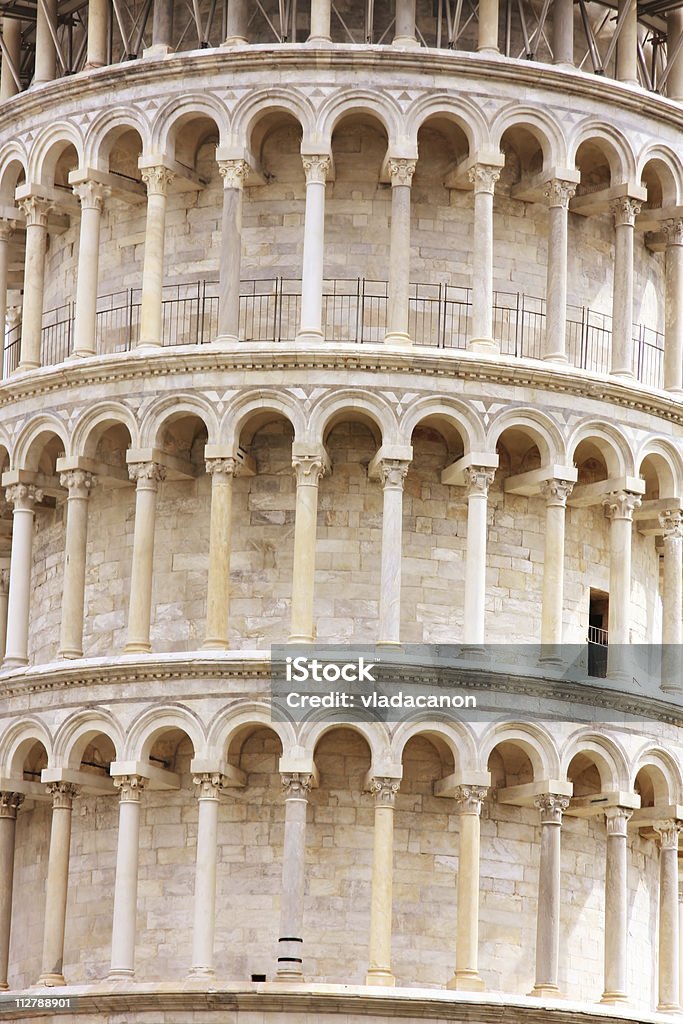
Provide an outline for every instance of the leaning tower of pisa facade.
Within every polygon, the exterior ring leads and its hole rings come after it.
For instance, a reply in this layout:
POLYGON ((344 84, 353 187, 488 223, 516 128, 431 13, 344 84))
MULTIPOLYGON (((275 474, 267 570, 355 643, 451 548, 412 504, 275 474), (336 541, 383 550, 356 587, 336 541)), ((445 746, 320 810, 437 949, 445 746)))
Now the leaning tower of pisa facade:
POLYGON ((0 100, 0 316, 6 323, 0 402, 0 651, 0 1017, 78 1022, 282 1024, 409 1021, 656 1021, 680 1008, 682 993, 678 850, 683 821, 682 621, 683 513, 683 13, 667 3, 477 2, 230 0, 216 2, 15 0, 2 8, 0 100), (429 711, 376 718, 271 713, 271 647, 375 651, 419 691, 443 655, 451 681, 491 706, 489 716, 429 711))

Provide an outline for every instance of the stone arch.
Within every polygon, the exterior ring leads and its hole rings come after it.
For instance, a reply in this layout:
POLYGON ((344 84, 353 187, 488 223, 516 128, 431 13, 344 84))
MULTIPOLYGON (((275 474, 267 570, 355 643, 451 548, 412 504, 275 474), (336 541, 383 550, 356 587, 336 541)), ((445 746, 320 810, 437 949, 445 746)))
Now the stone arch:
MULTIPOLYGON (((662 206, 678 206, 683 196, 683 167, 680 159, 670 148, 655 142, 650 142, 638 156, 637 165, 637 181, 642 181, 649 165, 660 180, 662 206)), ((648 187, 648 202, 650 197, 648 187)))
POLYGON ((78 770, 84 752, 90 741, 98 735, 105 735, 114 746, 117 759, 121 759, 124 743, 123 731, 112 713, 104 707, 93 707, 75 713, 62 723, 56 733, 54 743, 54 759, 57 766, 78 770))
POLYGON ((471 451, 483 451, 486 447, 485 432, 480 417, 469 405, 456 399, 441 399, 425 397, 409 405, 401 417, 399 428, 399 436, 408 444, 416 427, 427 418, 442 419, 458 432, 463 440, 465 455, 471 451))
POLYGON ((575 428, 567 442, 567 452, 568 458, 573 459, 579 444, 583 441, 588 440, 592 441, 600 451, 604 459, 609 477, 618 477, 626 475, 635 475, 635 464, 632 449, 626 437, 613 424, 590 420, 582 422, 575 428))
POLYGON ((250 728, 267 728, 277 735, 281 743, 283 756, 290 754, 298 746, 295 730, 289 722, 274 720, 270 705, 247 701, 233 704, 216 715, 209 725, 207 732, 207 756, 228 758, 233 743, 250 728))
POLYGON ((36 716, 29 716, 10 726, 4 734, 0 743, 0 759, 1 773, 9 778, 21 779, 23 774, 23 762, 28 752, 35 743, 40 743, 45 749, 49 764, 52 764, 54 757, 54 745, 53 736, 43 721, 36 716))
POLYGON ((263 118, 279 113, 293 117, 300 124, 304 144, 315 141, 314 127, 315 117, 312 105, 308 99, 294 90, 283 90, 275 88, 258 90, 245 96, 236 104, 232 114, 232 137, 237 145, 253 152, 252 142, 256 126, 263 118))
POLYGON ((30 469, 34 468, 31 464, 34 459, 34 449, 41 438, 50 435, 56 436, 62 443, 66 454, 70 454, 68 443, 68 433, 66 425, 55 414, 46 413, 29 422, 17 439, 12 456, 12 469, 30 469))
POLYGON ((366 392, 359 393, 348 390, 340 390, 325 396, 317 402, 311 411, 307 434, 311 443, 322 443, 332 424, 346 414, 361 413, 371 420, 379 432, 380 443, 399 443, 398 428, 395 413, 387 401, 377 395, 366 392))
POLYGON ((294 397, 266 389, 261 389, 242 394, 229 405, 221 420, 218 434, 220 441, 234 451, 239 447, 242 431, 248 420, 261 414, 271 413, 286 420, 291 424, 295 441, 304 441, 306 434, 305 420, 303 410, 294 397))
POLYGON ((84 167, 84 141, 74 125, 66 121, 60 121, 51 124, 39 133, 31 149, 29 161, 29 173, 26 177, 33 183, 47 185, 53 185, 55 167, 60 155, 69 145, 73 145, 77 154, 77 166, 84 167))
POLYGON ((130 436, 130 447, 140 447, 140 441, 138 435, 138 424, 131 410, 125 405, 115 402, 106 402, 86 411, 77 422, 72 434, 71 443, 72 454, 76 456, 92 456, 102 434, 112 426, 120 425, 126 429, 130 436))
POLYGON ((636 161, 634 152, 628 140, 616 129, 591 117, 576 125, 568 143, 569 166, 575 166, 578 150, 583 143, 590 142, 600 150, 609 164, 611 176, 611 184, 616 185, 625 182, 636 183, 636 161))
POLYGON ((572 759, 578 754, 585 754, 595 765, 600 777, 602 791, 609 792, 628 790, 630 776, 627 754, 614 738, 595 733, 589 730, 582 729, 568 738, 561 751, 562 778, 567 778, 572 759))
POLYGON ((405 748, 413 737, 422 736, 428 739, 433 735, 447 746, 453 758, 456 772, 464 772, 477 769, 476 741, 472 732, 464 722, 457 720, 450 720, 446 722, 437 722, 425 715, 399 724, 392 736, 391 745, 392 759, 401 765, 405 748))
POLYGON ((566 460, 566 448, 559 425, 548 414, 535 409, 523 408, 515 408, 506 410, 494 417, 488 431, 485 449, 493 451, 505 430, 515 428, 528 435, 538 447, 543 464, 559 463, 564 464, 566 460))
POLYGON ((25 179, 28 175, 28 156, 23 146, 17 140, 13 140, 1 148, 0 154, 0 201, 8 205, 13 205, 15 197, 15 191, 19 178, 23 172, 25 179))
POLYGON ((491 146, 500 149, 503 135, 510 129, 525 129, 536 139, 543 153, 543 169, 562 168, 568 167, 567 141, 560 124, 553 116, 541 109, 521 105, 514 103, 508 105, 499 112, 494 119, 490 129, 491 146))
POLYGON ((128 130, 135 131, 139 135, 143 153, 150 150, 150 124, 139 109, 132 107, 117 107, 105 111, 98 115, 89 127, 85 143, 85 167, 92 167, 105 171, 109 169, 111 148, 116 138, 128 130))
POLYGON ((486 771, 489 758, 494 749, 502 743, 510 743, 520 748, 528 757, 533 769, 534 780, 556 779, 560 777, 560 753, 553 738, 546 729, 531 723, 499 722, 488 727, 481 738, 479 752, 479 768, 486 771))
POLYGON ((670 752, 660 748, 653 747, 648 744, 640 752, 634 760, 631 766, 630 789, 635 790, 636 778, 641 770, 650 768, 655 769, 655 777, 653 785, 656 804, 676 804, 680 802, 683 784, 680 766, 670 752))
POLYGON ((403 129, 403 115, 395 101, 384 93, 365 90, 346 91, 333 94, 322 104, 317 116, 315 130, 316 138, 320 140, 326 150, 329 147, 335 128, 341 119, 352 114, 367 114, 382 124, 387 135, 390 152, 405 136, 403 129))
POLYGON ((200 395, 181 394, 166 395, 154 402, 146 411, 140 426, 140 442, 143 447, 160 447, 160 435, 164 425, 183 416, 195 416, 203 422, 208 434, 208 443, 217 443, 219 434, 217 418, 212 404, 200 395))
POLYGON ((367 723, 351 722, 342 718, 338 720, 330 720, 329 713, 324 720, 318 721, 311 719, 302 724, 299 736, 299 741, 304 755, 314 761, 316 748, 325 734, 333 730, 341 728, 348 729, 360 735, 368 745, 371 759, 371 771, 375 771, 379 774, 386 769, 390 746, 390 735, 385 723, 367 723))
POLYGON ((479 107, 467 97, 436 93, 418 98, 405 114, 406 133, 410 141, 417 140, 418 133, 428 119, 436 117, 452 121, 455 125, 461 129, 467 138, 470 154, 474 154, 483 149, 491 146, 491 139, 488 121, 479 107))
POLYGON ((150 155, 163 154, 174 158, 176 147, 176 133, 183 125, 194 119, 204 118, 213 122, 217 128, 219 139, 219 145, 225 144, 228 134, 230 115, 227 107, 215 94, 208 92, 184 94, 181 101, 174 97, 158 111, 151 128, 150 155))
POLYGON ((658 482, 659 497, 683 497, 683 461, 680 453, 670 442, 665 439, 652 438, 647 440, 637 454, 635 459, 636 473, 647 479, 647 475, 643 471, 646 460, 650 463, 658 482))
POLYGON ((146 761, 155 740, 163 733, 175 729, 182 731, 189 739, 192 744, 195 756, 201 755, 206 748, 205 729, 197 714, 182 704, 155 706, 144 711, 131 725, 126 737, 124 749, 124 760, 146 761))

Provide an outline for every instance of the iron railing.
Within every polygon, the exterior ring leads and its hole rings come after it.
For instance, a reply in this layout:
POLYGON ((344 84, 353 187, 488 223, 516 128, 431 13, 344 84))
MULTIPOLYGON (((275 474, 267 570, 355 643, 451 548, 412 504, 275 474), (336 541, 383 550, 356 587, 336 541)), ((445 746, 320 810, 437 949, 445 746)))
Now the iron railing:
MULTIPOLYGON (((387 330, 388 283, 364 278, 324 280, 322 313, 325 338, 330 343, 381 343, 387 330)), ((444 284, 411 284, 409 298, 409 333, 416 345, 444 349, 465 349, 471 326, 471 289, 444 284)), ((301 280, 280 277, 242 282, 239 315, 239 337, 245 341, 275 343, 294 340, 299 326, 301 307, 301 280)), ((209 342, 218 334, 218 283, 211 280, 164 287, 162 303, 162 337, 164 346, 197 345, 209 342)), ((504 355, 519 358, 542 359, 545 324, 545 300, 515 292, 496 291, 493 300, 493 328, 504 355)), ((584 307, 567 305, 567 354, 570 365, 597 373, 609 373, 612 325, 610 316, 584 307)), ((109 355, 135 348, 140 338, 141 289, 129 288, 98 298, 96 320, 96 353, 109 355)), ((634 374, 639 381, 653 388, 663 387, 664 335, 644 325, 634 325, 634 374)), ((74 306, 69 303, 44 313, 41 350, 42 365, 61 363, 72 351, 74 306)), ((5 335, 4 377, 18 368, 21 325, 17 325, 5 335)))

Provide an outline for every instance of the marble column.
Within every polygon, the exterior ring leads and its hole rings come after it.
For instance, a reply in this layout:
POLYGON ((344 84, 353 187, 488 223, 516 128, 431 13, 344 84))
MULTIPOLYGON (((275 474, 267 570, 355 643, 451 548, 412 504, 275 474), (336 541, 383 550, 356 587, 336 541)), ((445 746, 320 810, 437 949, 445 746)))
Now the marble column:
POLYGON ((628 904, 628 869, 627 824, 633 812, 622 807, 612 807, 605 811, 607 834, 604 915, 604 991, 601 1002, 612 1004, 627 1002, 626 978, 627 974, 628 904))
POLYGON ((574 183, 554 178, 546 187, 544 195, 548 203, 549 215, 546 292, 546 326, 542 358, 559 362, 567 362, 566 339, 566 322, 568 259, 568 212, 569 202, 577 190, 574 183))
POLYGON ((304 893, 307 802, 313 779, 311 774, 294 773, 281 775, 285 798, 285 811, 280 929, 278 949, 277 981, 303 981, 303 903, 304 893))
POLYGON ((7 640, 8 606, 9 588, 10 572, 9 568, 0 569, 0 664, 5 656, 7 640))
MULTIPOLYGON (((21 59, 21 34, 22 24, 20 19, 16 18, 3 17, 1 30, 3 41, 16 70, 19 70, 21 59)), ((18 93, 20 89, 10 69, 7 61, 3 59, 0 71, 0 104, 18 93)))
POLYGON ((383 505, 380 592, 379 613, 379 631, 378 644, 384 646, 400 646, 401 599, 402 536, 403 524, 403 494, 404 482, 410 463, 402 460, 383 460, 378 465, 383 491, 383 505))
POLYGON ((38 983, 47 986, 64 986, 63 961, 69 869, 72 809, 73 799, 78 795, 78 787, 65 782, 48 783, 47 789, 52 797, 53 805, 47 877, 42 961, 43 967, 38 983))
POLYGON ((66 659, 82 657, 87 534, 88 522, 88 505, 90 493, 97 479, 91 474, 82 470, 73 470, 60 474, 60 485, 68 489, 65 536, 64 567, 62 594, 62 612, 59 656, 66 659))
POLYGON ((401 780, 393 778, 378 777, 371 780, 370 789, 375 798, 370 934, 369 949, 369 964, 366 980, 367 985, 394 986, 395 980, 391 967, 393 851, 394 808, 401 780))
POLYGON ((331 42, 331 0, 311 0, 310 33, 307 42, 315 44, 326 43, 331 42))
POLYGON ((26 217, 26 238, 20 357, 18 371, 24 371, 39 367, 41 363, 41 347, 45 268, 48 214, 52 208, 51 202, 35 196, 30 196, 18 202, 26 217))
POLYGON ((392 45, 398 47, 418 47, 419 43, 416 37, 415 25, 416 19, 416 0, 395 0, 395 30, 392 45))
POLYGON ((560 479, 549 479, 541 483, 541 494, 545 499, 546 505, 541 626, 541 644, 549 648, 547 653, 552 655, 552 648, 562 645, 564 596, 565 526, 567 500, 573 489, 573 483, 560 479))
POLYGON ((330 157, 325 155, 306 155, 302 157, 306 181, 306 193, 303 255, 300 337, 313 340, 323 339, 322 320, 322 296, 324 253, 324 222, 326 177, 330 167, 330 157))
MULTIPOLYGON (((667 59, 670 61, 678 46, 680 38, 683 33, 683 9, 677 8, 666 13, 667 42, 667 59)), ((666 94, 669 98, 680 102, 683 98, 683 48, 681 48, 673 61, 673 65, 669 71, 666 83, 666 94)))
POLYGON ((681 655, 683 651, 683 513, 676 508, 659 514, 659 523, 663 530, 664 557, 663 562, 662 608, 662 689, 666 692, 681 692, 683 688, 683 672, 681 655))
POLYGON ((553 63, 567 67, 574 67, 574 47, 573 0, 553 0, 552 11, 552 41, 553 63))
POLYGON ((290 642, 313 643, 315 633, 313 616, 317 521, 318 489, 320 479, 327 470, 327 462, 321 454, 294 455, 293 466, 296 476, 296 501, 295 518, 290 642))
POLYGON ((113 777, 113 783, 120 790, 119 815, 111 953, 110 978, 132 978, 134 974, 137 913, 137 900, 141 795, 146 783, 142 776, 134 774, 113 777))
POLYGON ((679 971, 680 947, 678 893, 679 886, 678 873, 678 859, 679 837, 683 827, 683 822, 675 820, 666 820, 653 823, 653 827, 659 838, 660 857, 659 905, 658 954, 658 1001, 657 1010, 661 1012, 677 1012, 680 1008, 679 971))
POLYGON ((24 795, 0 790, 0 991, 9 989, 8 976, 13 890, 13 881, 15 850, 15 837, 17 812, 24 800, 24 795))
POLYGON ((638 58, 637 53, 638 35, 637 0, 618 0, 618 16, 623 22, 617 44, 616 55, 616 79, 622 82, 638 85, 638 58))
POLYGON ((634 230, 635 218, 642 206, 639 202, 625 196, 614 200, 611 204, 615 228, 614 268, 613 273, 611 373, 630 377, 634 376, 633 307, 634 251, 634 230))
POLYGON ((73 357, 93 356, 96 352, 96 320, 99 273, 100 225, 105 198, 110 194, 110 189, 92 181, 87 181, 73 187, 73 191, 79 197, 81 208, 80 239, 79 247, 74 329, 73 357))
POLYGON ((679 959, 679 1000, 683 995, 683 943, 682 939, 683 933, 683 883, 679 882, 678 895, 678 925, 680 954, 679 959))
POLYGON ((210 977, 214 976, 214 947, 216 908, 217 844, 219 799, 226 780, 219 772, 213 773, 203 773, 194 777, 193 782, 197 789, 197 798, 199 802, 194 901, 193 950, 191 976, 210 977))
POLYGON ((223 180, 224 189, 223 193, 221 247, 219 267, 219 296, 218 337, 222 340, 239 341, 240 293, 242 238, 242 211, 244 182, 249 170, 249 165, 245 160, 232 160, 218 161, 219 172, 223 180))
POLYGON ((486 564, 487 528, 487 504, 488 489, 494 478, 495 470, 487 467, 472 466, 465 469, 467 508, 467 527, 465 572, 463 641, 465 645, 479 646, 484 643, 485 633, 486 564))
POLYGON ((56 76, 57 59, 55 46, 50 28, 56 33, 57 25, 57 0, 38 0, 36 12, 35 47, 34 75, 32 85, 37 85, 53 81, 56 76))
POLYGON ((494 55, 499 53, 498 38, 499 5, 498 0, 480 0, 479 7, 479 21, 477 50, 481 53, 494 55))
POLYGON ((165 220, 168 189, 176 175, 163 165, 141 169, 141 177, 147 188, 147 209, 142 284, 139 345, 160 347, 163 342, 163 293, 165 230, 165 220))
POLYGON ((87 51, 85 71, 106 65, 108 61, 108 40, 109 28, 108 5, 107 0, 88 0, 87 51))
MULTIPOLYGON (((15 221, 0 219, 0 322, 3 338, 6 334, 7 322, 7 303, 10 244, 16 225, 15 221)), ((0 377, 4 367, 0 366, 0 377)))
POLYGON ((158 485, 166 478, 166 468, 156 463, 133 463, 128 466, 130 479, 136 482, 136 502, 128 622, 128 639, 124 649, 124 653, 147 653, 151 651, 150 635, 155 519, 158 485))
POLYGON ((248 33, 249 11, 248 0, 228 0, 227 11, 227 18, 226 39, 223 46, 239 46, 248 44, 248 33))
POLYGON ((609 539, 610 545, 608 634, 609 638, 608 659, 608 675, 628 673, 627 656, 627 647, 630 643, 631 615, 632 515, 641 503, 641 499, 638 495, 625 491, 609 493, 603 500, 606 516, 610 519, 609 539))
POLYGON ((541 836, 537 911, 535 983, 531 995, 543 997, 555 997, 559 995, 558 981, 560 925, 561 889, 560 859, 562 814, 569 804, 569 798, 553 794, 542 794, 534 800, 534 805, 540 810, 541 836))
POLYGON ((500 167, 477 163, 468 171, 468 177, 474 188, 474 231, 473 238, 471 335, 466 346, 472 351, 497 352, 499 347, 493 338, 493 199, 495 184, 500 176, 500 167))
POLYGON ((20 667, 28 664, 28 643, 34 521, 34 510, 36 502, 42 501, 43 493, 33 485, 20 483, 5 488, 6 501, 13 506, 13 518, 6 646, 5 657, 3 663, 4 668, 20 667))
POLYGON ((232 484, 236 466, 235 458, 206 459, 206 469, 211 478, 211 496, 206 634, 203 647, 207 649, 224 650, 229 648, 229 617, 230 563, 232 524, 232 484))
POLYGON ((389 165, 392 186, 390 256, 387 310, 387 333, 384 340, 389 344, 410 344, 409 325, 410 247, 411 223, 411 184, 416 164, 415 160, 391 159, 389 165))
POLYGON ((486 787, 464 785, 457 787, 455 798, 460 824, 459 853, 457 879, 457 918, 456 963, 454 975, 448 984, 447 988, 469 991, 481 991, 484 987, 478 968, 479 885, 480 855, 480 818, 482 802, 487 792, 486 787))
POLYGON ((152 36, 152 45, 144 54, 151 56, 162 56, 173 50, 173 0, 154 0, 153 11, 152 36))
POLYGON ((683 219, 677 218, 663 221, 661 226, 666 239, 665 262, 665 331, 664 354, 664 387, 668 390, 679 392, 683 391, 683 219))

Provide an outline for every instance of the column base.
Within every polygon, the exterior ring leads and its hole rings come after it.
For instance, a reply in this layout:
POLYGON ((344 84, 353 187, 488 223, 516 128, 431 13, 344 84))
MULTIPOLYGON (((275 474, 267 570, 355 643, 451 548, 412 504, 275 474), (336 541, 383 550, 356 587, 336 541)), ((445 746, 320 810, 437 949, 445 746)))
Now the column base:
POLYGON ((500 345, 495 339, 483 338, 474 338, 467 341, 467 351, 484 354, 495 355, 500 354, 500 345))
POLYGON ((202 644, 202 650, 229 650, 229 642, 216 639, 207 639, 202 644))
POLYGON ((611 1005, 626 1005, 629 1001, 627 996, 625 993, 617 992, 604 992, 600 1000, 600 1004, 611 1005))
POLYGON ((660 690, 665 693, 670 693, 679 694, 683 693, 683 685, 670 683, 662 683, 660 686, 660 690))
POLYGON ((16 369, 15 373, 26 372, 36 369, 40 368, 41 364, 36 361, 29 361, 21 360, 18 365, 16 369))
POLYGON ((390 969, 376 968, 370 968, 367 973, 365 981, 366 985, 389 987, 395 986, 396 980, 390 969))
POLYGON ((128 981, 134 977, 134 969, 122 968, 113 968, 108 972, 107 979, 109 981, 113 981, 124 980, 128 981))
POLYGON ((321 330, 313 329, 303 329, 295 336, 295 343, 307 343, 324 341, 324 335, 321 330))
POLYGON ((311 36, 306 40, 306 44, 316 46, 331 46, 332 41, 330 36, 311 36))
POLYGON ((500 51, 499 47, 495 46, 489 46, 485 46, 477 47, 477 52, 482 54, 492 56, 500 56, 500 51))
POLYGON ((84 66, 84 70, 89 71, 87 70, 92 70, 97 69, 101 67, 106 66, 104 63, 98 62, 87 62, 84 66))
POLYGON ((152 647, 150 643, 131 641, 124 646, 123 653, 126 654, 151 653, 152 647))
POLYGON ((563 353, 552 353, 542 356, 543 361, 553 362, 565 364, 569 363, 568 357, 563 353))
POLYGON ((28 658, 22 658, 7 656, 2 662, 2 668, 3 670, 7 669, 22 668, 28 665, 28 658))
POLYGON ((278 968, 274 981, 275 979, 277 982, 294 983, 301 983, 304 981, 303 970, 290 969, 289 967, 278 968))
POLYGON ((549 984, 535 984, 532 990, 528 994, 529 996, 541 998, 554 998, 559 999, 564 998, 557 985, 549 984))
POLYGON ((409 334, 401 332, 390 332, 385 335, 383 344, 404 347, 412 345, 412 340, 409 334))
POLYGON ((399 651, 401 650, 403 646, 401 642, 396 640, 378 640, 375 644, 375 648, 387 648, 399 651))
POLYGON ((83 651, 79 649, 66 649, 58 651, 58 658, 62 660, 71 660, 81 658, 83 657, 83 651))
POLYGON ((189 980, 195 979, 200 980, 205 979, 210 980, 215 978, 215 969, 208 967, 192 967, 187 976, 189 980))
POLYGON ((234 37, 229 37, 221 44, 221 48, 228 48, 248 45, 248 41, 245 37, 233 36, 234 37))
POLYGON ((52 972, 42 973, 38 980, 37 985, 48 987, 58 987, 65 986, 66 984, 64 977, 61 973, 52 972))
POLYGON ((666 1013, 679 1015, 682 1012, 680 1004, 659 1003, 656 1008, 658 1012, 662 1012, 666 1013))
POLYGON ((477 992, 485 990, 485 986, 483 981, 478 972, 473 970, 456 971, 454 975, 447 984, 446 988, 450 990, 469 991, 477 992))
POLYGON ((420 45, 419 41, 414 37, 402 36, 396 36, 393 40, 391 45, 395 47, 412 48, 418 48, 420 45))
POLYGON ((0 982, 0 991, 5 991, 9 990, 10 986, 7 982, 0 982))
POLYGON ((136 354, 145 355, 155 353, 162 349, 162 341, 146 341, 144 342, 140 342, 132 351, 136 354))
POLYGON ((173 48, 166 44, 154 44, 143 50, 143 58, 161 58, 173 52, 173 48))
POLYGON ((226 334, 228 333, 217 336, 210 344, 208 349, 213 350, 224 347, 225 348, 231 347, 240 342, 239 336, 235 334, 226 334))
POLYGON ((65 357, 65 362, 76 362, 81 359, 95 356, 97 353, 93 350, 74 350, 65 357))
POLYGON ((610 370, 610 376, 616 376, 625 378, 631 380, 635 380, 635 375, 632 370, 624 368, 618 368, 610 370))
POLYGON ((293 634, 289 636, 286 642, 289 644, 313 644, 315 641, 312 635, 297 634, 293 634))

